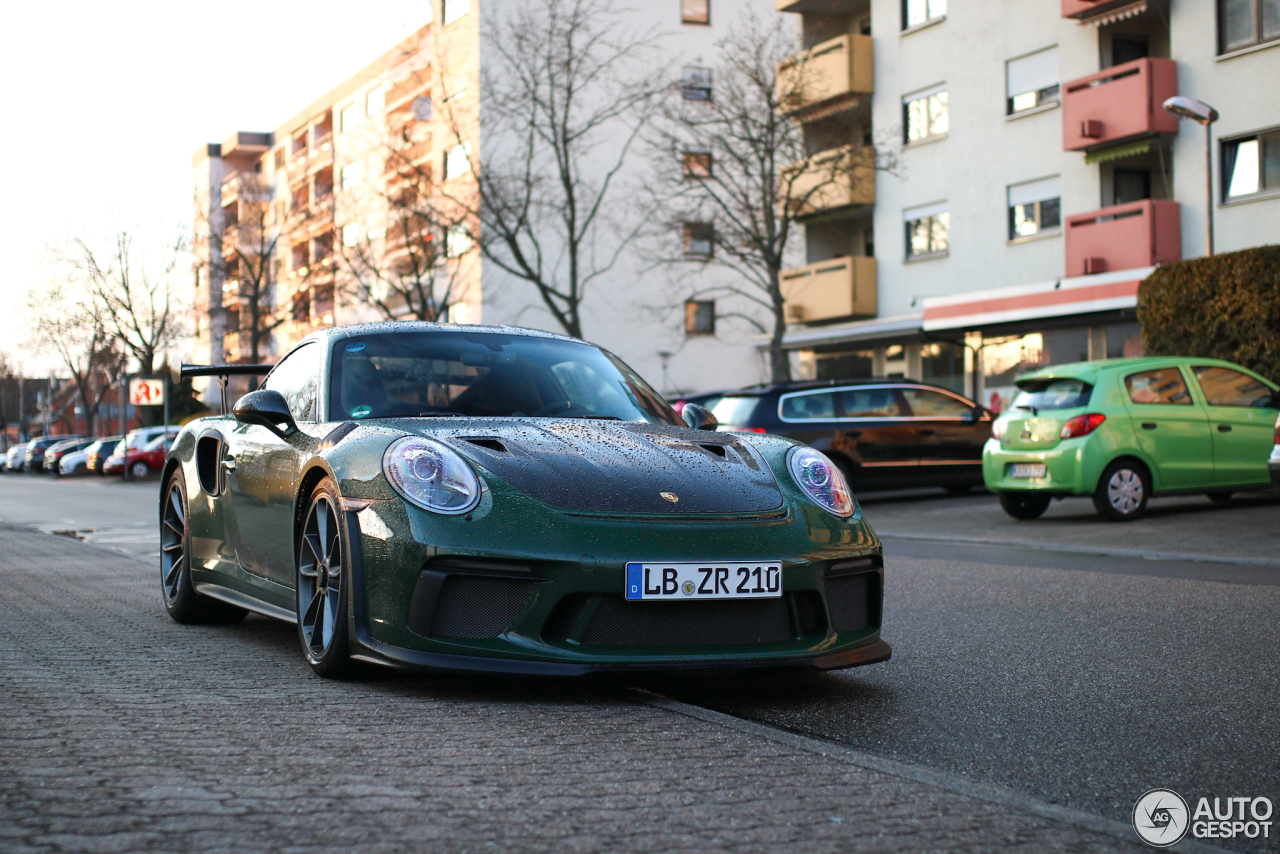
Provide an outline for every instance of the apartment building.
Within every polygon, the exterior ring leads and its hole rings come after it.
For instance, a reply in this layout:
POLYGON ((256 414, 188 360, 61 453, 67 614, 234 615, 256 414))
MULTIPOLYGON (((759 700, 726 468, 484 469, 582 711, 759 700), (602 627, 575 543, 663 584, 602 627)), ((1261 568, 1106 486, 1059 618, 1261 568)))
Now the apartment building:
MULTIPOLYGON (((344 278, 342 261, 353 247, 365 246, 391 266, 405 243, 387 207, 401 173, 388 165, 388 152, 419 166, 435 187, 456 199, 475 180, 474 165, 495 154, 496 137, 480 80, 493 67, 495 22, 518 6, 519 0, 429 0, 423 28, 272 130, 236 133, 222 143, 205 145, 194 155, 197 312, 195 358, 232 361, 252 359, 249 314, 257 304, 274 312, 257 357, 269 362, 317 327, 382 318, 374 303, 378 298, 408 316, 408 307, 394 295, 353 292, 344 278)), ((751 383, 761 379, 761 359, 752 345, 754 329, 714 323, 714 306, 697 304, 687 311, 679 288, 649 261, 625 252, 607 276, 592 284, 582 304, 583 335, 613 350, 641 373, 669 391, 693 391, 751 383)), ((748 8, 769 20, 775 13, 769 0, 652 0, 621 12, 625 31, 650 37, 655 49, 647 57, 655 72, 686 81, 670 97, 712 97, 714 83, 706 67, 731 24, 748 8)), ((561 331, 535 290, 482 259, 472 235, 464 228, 439 235, 450 275, 461 283, 452 291, 447 319, 459 323, 509 323, 561 331)), ((615 179, 611 216, 630 216, 628 196, 648 179, 648 164, 638 154, 615 179)), ((679 255, 681 235, 672 234, 672 253, 679 255)), ((554 261, 556 246, 543 249, 554 261)))
POLYGON ((963 391, 998 409, 1007 404, 1014 376, 1039 365, 1140 354, 1142 345, 1134 310, 1139 282, 1159 263, 1205 255, 1210 214, 1217 253, 1280 241, 1280 18, 1269 0, 774 0, 777 11, 797 16, 806 61, 821 84, 796 112, 814 149, 842 150, 875 143, 897 150, 898 167, 857 192, 830 195, 806 217, 806 264, 785 274, 792 324, 785 341, 800 375, 819 378, 901 374, 963 391), (1206 101, 1221 115, 1208 129, 1170 114, 1161 103, 1175 94, 1206 101))

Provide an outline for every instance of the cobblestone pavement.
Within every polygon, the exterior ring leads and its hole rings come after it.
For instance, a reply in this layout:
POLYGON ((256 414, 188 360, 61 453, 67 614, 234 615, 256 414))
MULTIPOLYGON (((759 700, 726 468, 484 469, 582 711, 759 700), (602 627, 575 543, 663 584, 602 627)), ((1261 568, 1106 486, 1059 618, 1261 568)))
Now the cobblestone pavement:
MULTIPOLYGON (((599 682, 428 677, 376 673, 348 682, 325 682, 306 670, 292 627, 254 617, 235 627, 178 627, 162 611, 154 570, 138 560, 67 538, 0 524, 0 835, 1 851, 284 851, 655 851, 1140 851, 1139 846, 1103 832, 850 762, 836 751, 826 756, 749 731, 655 707, 599 682)), ((759 691, 770 691, 770 677, 760 677, 759 691)))

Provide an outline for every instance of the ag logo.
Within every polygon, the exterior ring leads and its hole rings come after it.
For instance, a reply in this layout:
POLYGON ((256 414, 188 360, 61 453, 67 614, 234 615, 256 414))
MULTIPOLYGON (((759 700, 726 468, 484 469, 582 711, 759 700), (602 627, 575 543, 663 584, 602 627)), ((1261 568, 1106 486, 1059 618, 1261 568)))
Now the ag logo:
POLYGON ((1187 805, 1181 796, 1169 789, 1157 788, 1147 792, 1139 798, 1133 810, 1132 821, 1135 830, 1141 839, 1149 845, 1162 848, 1174 845, 1186 835, 1189 825, 1189 815, 1187 805))
POLYGON ((687 596, 694 594, 694 585, 692 581, 685 581, 682 586, 683 593, 687 596))
POLYGON ((676 503, 679 501, 679 497, 675 493, 667 491, 664 491, 659 493, 662 498, 671 503, 676 503))

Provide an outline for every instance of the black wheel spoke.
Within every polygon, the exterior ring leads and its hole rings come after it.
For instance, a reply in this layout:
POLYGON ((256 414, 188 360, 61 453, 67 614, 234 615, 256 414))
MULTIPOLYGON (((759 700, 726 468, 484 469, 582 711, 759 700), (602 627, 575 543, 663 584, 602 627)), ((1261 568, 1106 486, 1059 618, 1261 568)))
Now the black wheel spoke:
POLYGON ((167 601, 171 602, 175 600, 181 591, 181 585, 186 556, 185 551, 185 515, 183 511, 181 487, 175 482, 170 489, 165 502, 161 528, 161 562, 163 591, 167 601))

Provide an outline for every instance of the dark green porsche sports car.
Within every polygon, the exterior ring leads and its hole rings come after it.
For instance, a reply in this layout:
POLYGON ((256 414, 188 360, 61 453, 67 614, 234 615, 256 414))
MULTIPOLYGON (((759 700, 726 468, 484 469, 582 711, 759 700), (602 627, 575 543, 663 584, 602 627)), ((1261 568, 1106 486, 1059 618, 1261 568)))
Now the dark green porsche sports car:
POLYGON ((774 436, 717 433, 713 416, 693 405, 680 415, 612 353, 578 340, 520 328, 386 323, 323 330, 303 340, 270 369, 250 366, 183 367, 187 376, 269 372, 260 389, 241 397, 231 415, 200 419, 184 427, 167 458, 161 494, 162 590, 167 611, 178 622, 230 622, 251 611, 297 624, 303 654, 317 674, 335 676, 354 660, 399 667, 575 675, 600 670, 765 666, 834 669, 887 660, 892 650, 880 637, 883 574, 880 544, 835 465, 808 446, 774 436))

